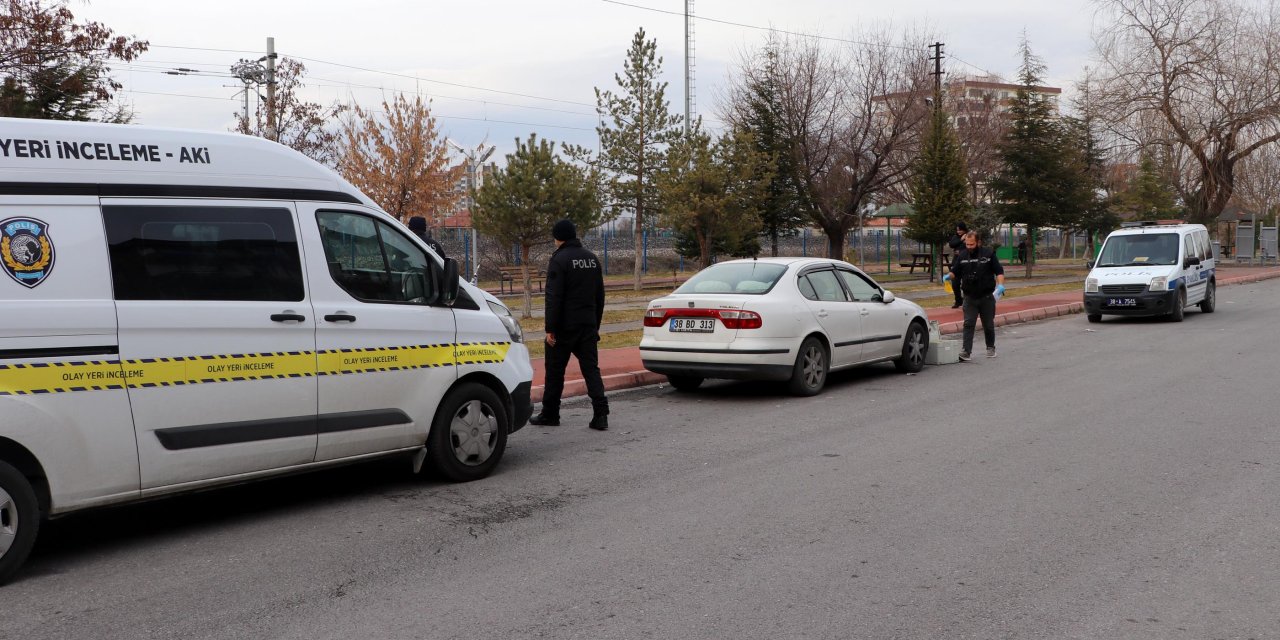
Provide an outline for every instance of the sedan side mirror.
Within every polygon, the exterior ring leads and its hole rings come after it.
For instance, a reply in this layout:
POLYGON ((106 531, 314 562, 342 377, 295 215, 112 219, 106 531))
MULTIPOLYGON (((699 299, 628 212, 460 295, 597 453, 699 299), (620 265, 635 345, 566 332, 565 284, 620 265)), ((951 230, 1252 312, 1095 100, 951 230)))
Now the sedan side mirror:
POLYGON ((882 292, 881 301, 886 304, 891 303, 896 299, 894 295, 891 291, 886 290, 882 292))

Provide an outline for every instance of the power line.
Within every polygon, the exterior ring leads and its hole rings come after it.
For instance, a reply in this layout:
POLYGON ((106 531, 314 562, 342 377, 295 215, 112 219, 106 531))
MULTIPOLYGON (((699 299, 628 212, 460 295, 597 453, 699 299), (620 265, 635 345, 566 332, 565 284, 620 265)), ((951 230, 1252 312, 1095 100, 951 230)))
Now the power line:
MULTIPOLYGON (((586 112, 508 103, 492 101, 475 98, 469 98, 417 91, 394 90, 397 92, 425 97, 481 103, 487 105, 493 105, 552 112, 583 116, 598 117, 596 112, 586 112)), ((312 77, 307 80, 316 80, 335 84, 319 84, 305 81, 304 86, 331 88, 350 88, 386 91, 387 87, 349 83, 337 79, 312 77)))
POLYGON ((593 104, 526 94, 458 83, 429 79, 418 76, 378 70, 289 54, 280 54, 294 59, 372 73, 374 73, 418 81, 457 87, 534 99, 582 106, 595 107, 593 104))
MULTIPOLYGON (((878 47, 896 48, 904 50, 917 51, 916 47, 869 42, 791 31, 769 27, 763 27, 708 17, 701 15, 694 15, 694 19, 737 27, 829 41, 878 47)), ((684 13, 628 3, 617 0, 600 0, 603 2, 653 12, 684 17, 684 13)))

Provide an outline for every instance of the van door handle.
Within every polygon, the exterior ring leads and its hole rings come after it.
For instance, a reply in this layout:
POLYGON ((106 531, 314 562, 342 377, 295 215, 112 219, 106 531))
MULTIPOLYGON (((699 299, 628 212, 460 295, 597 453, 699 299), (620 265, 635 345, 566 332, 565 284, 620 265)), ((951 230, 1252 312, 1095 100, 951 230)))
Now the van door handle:
POLYGON ((324 316, 324 320, 328 322, 345 322, 352 323, 356 321, 356 316, 344 313, 340 313, 338 314, 329 314, 324 316))
POLYGON ((293 321, 302 322, 306 320, 305 316, 295 313, 279 313, 270 315, 270 319, 275 322, 284 322, 293 321))

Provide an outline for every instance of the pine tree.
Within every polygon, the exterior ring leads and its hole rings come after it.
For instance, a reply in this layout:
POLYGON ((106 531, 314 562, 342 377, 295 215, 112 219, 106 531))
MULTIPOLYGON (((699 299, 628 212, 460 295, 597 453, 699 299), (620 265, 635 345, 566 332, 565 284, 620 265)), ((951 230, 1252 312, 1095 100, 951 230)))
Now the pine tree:
POLYGON ((1000 147, 1003 169, 992 179, 991 186, 997 210, 1006 222, 1027 224, 1031 244, 1026 265, 1026 276, 1031 277, 1035 260, 1035 239, 1038 228, 1060 223, 1069 216, 1068 211, 1080 208, 1079 172, 1072 164, 1064 145, 1066 137, 1058 123, 1053 105, 1039 90, 1045 70, 1043 63, 1031 52, 1030 44, 1024 36, 1020 47, 1022 60, 1019 73, 1019 88, 1009 110, 1010 127, 1000 147))
POLYGON ((713 142, 710 136, 699 129, 694 129, 689 135, 672 145, 665 170, 657 176, 657 181, 663 204, 662 223, 695 242, 701 268, 709 266, 717 253, 726 252, 735 254, 758 247, 757 239, 760 229, 760 207, 771 175, 765 157, 757 151, 749 133, 727 134, 713 142))
MULTIPOLYGON (((936 106, 922 142, 921 151, 915 162, 913 178, 910 185, 913 201, 913 211, 908 217, 908 226, 905 232, 910 238, 936 246, 946 241, 959 223, 965 220, 970 209, 967 196, 967 173, 954 129, 945 111, 936 106)), ((939 262, 935 259, 929 275, 933 280, 939 262)), ((939 105, 939 96, 935 96, 935 105, 939 105)))
MULTIPOLYGON (((623 74, 614 76, 621 93, 596 88, 597 110, 613 122, 597 127, 601 148, 597 167, 610 177, 606 189, 610 203, 618 209, 631 211, 635 218, 635 245, 634 289, 641 290, 643 231, 658 212, 659 194, 654 181, 656 173, 663 167, 666 145, 680 137, 683 118, 670 113, 665 94, 667 82, 659 82, 662 59, 656 56, 656 40, 645 40, 645 30, 639 28, 628 51, 623 74)), ((579 146, 569 150, 573 157, 588 161, 590 152, 579 146)))
POLYGON ((1138 220, 1157 220, 1175 217, 1178 212, 1172 190, 1163 178, 1156 163, 1149 154, 1143 152, 1139 165, 1138 173, 1134 177, 1129 186, 1121 196, 1124 209, 1138 220))
POLYGON ((804 209, 798 181, 798 169, 792 141, 787 137, 780 121, 775 52, 771 49, 765 54, 768 59, 761 78, 749 78, 746 90, 746 104, 742 118, 742 128, 751 135, 756 149, 772 167, 771 176, 766 185, 759 209, 762 234, 770 239, 770 256, 778 256, 778 238, 795 234, 807 217, 804 209))
POLYGON ((560 219, 568 218, 584 231, 600 224, 601 210, 599 194, 596 182, 585 170, 564 161, 554 152, 555 144, 531 134, 526 143, 517 139, 515 152, 506 156, 506 167, 489 177, 476 195, 476 208, 473 218, 477 230, 507 245, 519 245, 521 252, 523 287, 523 317, 531 317, 531 278, 529 269, 530 251, 533 246, 548 242, 551 226, 560 219))

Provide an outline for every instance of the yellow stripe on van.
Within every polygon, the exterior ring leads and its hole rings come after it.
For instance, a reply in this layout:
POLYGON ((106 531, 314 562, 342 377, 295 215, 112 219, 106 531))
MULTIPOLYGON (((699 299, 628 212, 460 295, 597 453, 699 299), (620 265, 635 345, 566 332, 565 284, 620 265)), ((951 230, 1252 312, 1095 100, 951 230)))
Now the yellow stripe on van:
POLYGON ((364 373, 503 362, 510 349, 511 343, 485 342, 329 350, 319 351, 208 355, 140 359, 117 362, 100 361, 0 364, 0 396, 122 389, 126 386, 132 389, 322 375, 347 375, 364 373))

